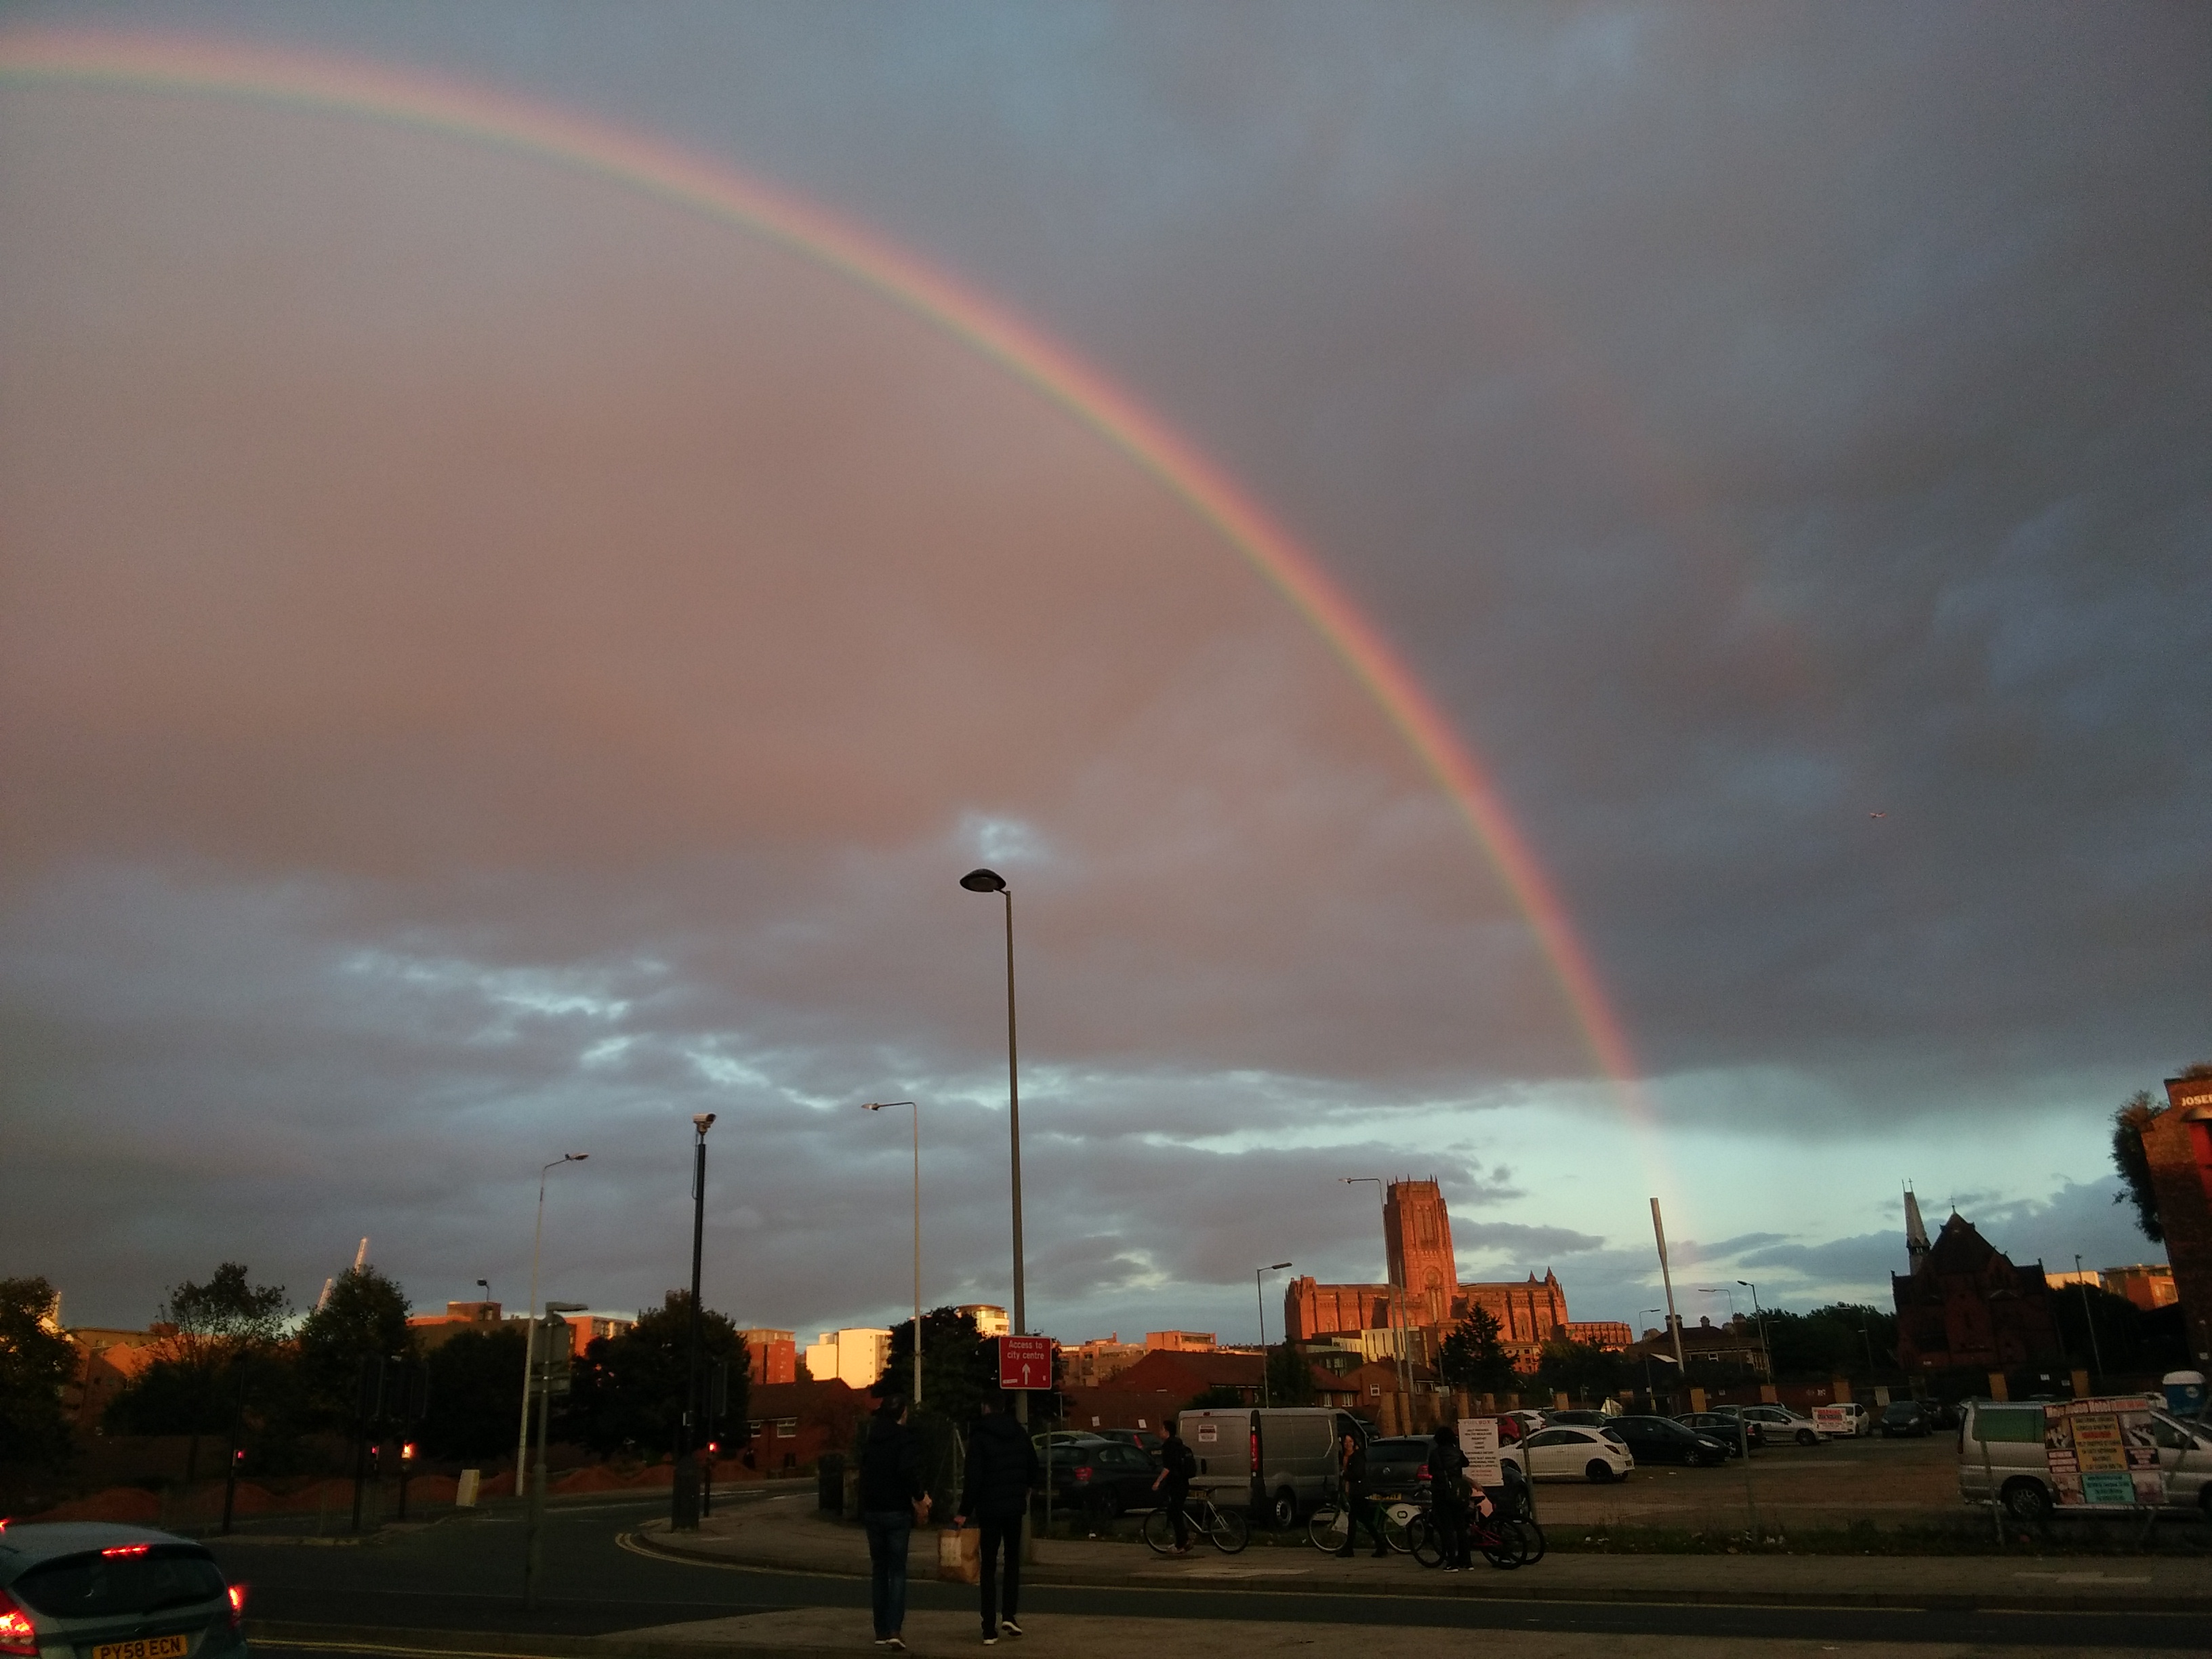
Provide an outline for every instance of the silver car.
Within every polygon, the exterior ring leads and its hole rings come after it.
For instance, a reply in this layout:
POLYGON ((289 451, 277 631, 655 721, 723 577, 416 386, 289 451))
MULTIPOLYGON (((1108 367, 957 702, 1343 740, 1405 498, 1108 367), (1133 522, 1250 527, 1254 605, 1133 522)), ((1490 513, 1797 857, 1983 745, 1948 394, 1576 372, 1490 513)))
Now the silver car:
POLYGON ((198 1543, 147 1528, 96 1522, 14 1524, 0 1529, 0 1655, 69 1659, 243 1659, 249 1650, 242 1632, 246 1587, 229 1584, 211 1555, 198 1543))

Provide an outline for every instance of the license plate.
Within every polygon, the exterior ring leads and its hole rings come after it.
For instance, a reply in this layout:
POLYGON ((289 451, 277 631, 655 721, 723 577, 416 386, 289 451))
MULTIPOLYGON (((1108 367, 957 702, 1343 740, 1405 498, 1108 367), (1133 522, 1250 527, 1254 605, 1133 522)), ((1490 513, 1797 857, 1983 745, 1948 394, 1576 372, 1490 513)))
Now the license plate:
POLYGON ((189 1650, 189 1637, 179 1634, 97 1644, 89 1650, 89 1659, 184 1659, 189 1650))

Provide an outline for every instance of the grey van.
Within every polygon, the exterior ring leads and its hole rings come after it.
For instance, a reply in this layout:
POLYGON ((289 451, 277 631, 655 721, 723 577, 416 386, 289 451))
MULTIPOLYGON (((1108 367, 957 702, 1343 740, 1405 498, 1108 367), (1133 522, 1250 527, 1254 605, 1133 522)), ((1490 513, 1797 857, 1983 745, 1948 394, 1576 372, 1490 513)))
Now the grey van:
POLYGON ((1336 1493, 1340 1440, 1348 1433, 1363 1443, 1370 1437, 1366 1427, 1350 1413, 1325 1407, 1186 1409, 1178 1415, 1178 1431, 1198 1462, 1192 1490, 1206 1492, 1219 1507, 1247 1509, 1255 1522, 1286 1529, 1336 1493))
MULTIPOLYGON (((2039 1402, 2015 1403, 1980 1401, 1963 1404, 1957 1443, 1960 1493, 1966 1503, 2000 1504, 2020 1522, 2034 1522, 2048 1518, 2057 1507, 2057 1492, 2046 1451, 2045 1407, 2039 1402)), ((2212 1521, 2212 1426, 2188 1424, 2154 1407, 2148 1411, 2148 1431, 2165 1477, 2165 1507, 2195 1510, 2212 1521)))

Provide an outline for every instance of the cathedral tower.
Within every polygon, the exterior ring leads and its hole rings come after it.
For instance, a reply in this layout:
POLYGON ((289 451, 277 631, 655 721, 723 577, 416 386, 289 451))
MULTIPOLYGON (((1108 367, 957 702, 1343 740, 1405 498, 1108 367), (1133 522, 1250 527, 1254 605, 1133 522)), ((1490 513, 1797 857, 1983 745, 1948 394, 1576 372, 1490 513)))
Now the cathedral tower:
POLYGON ((1406 1179, 1389 1184, 1383 1209, 1389 1279, 1403 1291, 1407 1319, 1415 1325, 1435 1325, 1449 1320, 1458 1279, 1447 1210, 1437 1182, 1406 1179))

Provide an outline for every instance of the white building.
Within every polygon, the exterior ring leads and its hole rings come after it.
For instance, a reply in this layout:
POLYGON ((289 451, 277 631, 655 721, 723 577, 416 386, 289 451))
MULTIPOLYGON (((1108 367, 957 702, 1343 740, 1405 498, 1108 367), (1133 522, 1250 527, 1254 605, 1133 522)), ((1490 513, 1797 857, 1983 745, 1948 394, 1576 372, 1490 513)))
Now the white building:
POLYGON ((870 1389, 880 1379, 889 1357, 891 1333, 884 1328, 848 1328, 819 1334, 817 1340, 806 1347, 803 1357, 808 1376, 816 1381, 838 1380, 856 1389, 870 1389))
POLYGON ((987 1339, 1011 1334, 1011 1323, 1006 1311, 1003 1307, 994 1304, 963 1304, 954 1311, 971 1317, 981 1337, 987 1339))

